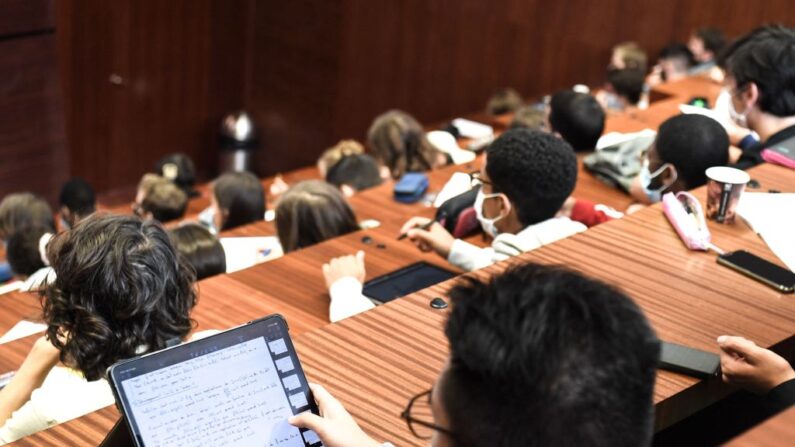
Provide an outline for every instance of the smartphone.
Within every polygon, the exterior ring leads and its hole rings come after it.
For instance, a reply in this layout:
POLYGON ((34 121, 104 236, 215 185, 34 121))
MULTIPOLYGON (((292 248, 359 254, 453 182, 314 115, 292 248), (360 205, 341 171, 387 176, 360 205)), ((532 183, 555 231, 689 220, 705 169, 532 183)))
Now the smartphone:
POLYGON ((720 364, 720 357, 715 354, 676 344, 662 341, 661 349, 660 368, 671 371, 688 375, 699 378, 706 378, 718 375, 720 364))
POLYGON ((716 259, 718 263, 738 271, 783 293, 793 293, 795 290, 795 273, 761 258, 749 252, 742 250, 732 252, 723 254, 716 259))

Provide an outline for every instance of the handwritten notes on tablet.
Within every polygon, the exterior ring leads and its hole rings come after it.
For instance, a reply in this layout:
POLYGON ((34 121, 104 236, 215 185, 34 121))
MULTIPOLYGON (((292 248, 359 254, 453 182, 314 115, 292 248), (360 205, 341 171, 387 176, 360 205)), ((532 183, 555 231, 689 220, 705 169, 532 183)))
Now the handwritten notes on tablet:
MULTIPOLYGON (((298 429, 288 424, 287 419, 294 413, 289 406, 306 399, 302 392, 288 400, 270 352, 278 352, 280 346, 271 342, 270 350, 263 338, 257 338, 123 381, 124 390, 130 402, 135 422, 146 445, 203 446, 236 446, 301 447, 305 444, 298 429)), ((290 371, 293 365, 279 359, 279 371, 290 371)), ((294 386, 293 379, 286 377, 284 385, 289 389, 294 386)))

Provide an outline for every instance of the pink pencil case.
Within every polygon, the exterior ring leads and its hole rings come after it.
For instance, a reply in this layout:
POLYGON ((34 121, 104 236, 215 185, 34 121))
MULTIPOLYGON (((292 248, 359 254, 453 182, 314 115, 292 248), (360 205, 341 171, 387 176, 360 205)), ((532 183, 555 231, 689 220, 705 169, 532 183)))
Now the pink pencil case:
POLYGON ((785 166, 795 170, 795 152, 788 148, 775 148, 778 150, 770 149, 765 149, 760 153, 763 159, 768 162, 785 166))
POLYGON ((667 218, 676 231, 680 238, 687 247, 692 250, 707 250, 711 241, 711 235, 707 226, 705 216, 702 208, 698 200, 692 194, 685 192, 680 192, 675 194, 671 193, 664 194, 662 198, 662 204, 664 213, 667 218))

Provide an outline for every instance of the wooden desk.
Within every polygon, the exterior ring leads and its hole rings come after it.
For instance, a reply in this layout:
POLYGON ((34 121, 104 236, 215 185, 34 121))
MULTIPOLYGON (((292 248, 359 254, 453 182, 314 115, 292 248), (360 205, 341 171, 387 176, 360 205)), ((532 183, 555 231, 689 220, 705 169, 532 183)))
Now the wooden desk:
POLYGON ((15 291, 0 295, 0 337, 4 334, 22 319, 33 321, 40 321, 41 315, 40 299, 37 293, 31 293, 15 291))
POLYGON ((795 407, 792 407, 766 421, 736 438, 725 445, 728 447, 787 447, 792 445, 795 440, 795 407))

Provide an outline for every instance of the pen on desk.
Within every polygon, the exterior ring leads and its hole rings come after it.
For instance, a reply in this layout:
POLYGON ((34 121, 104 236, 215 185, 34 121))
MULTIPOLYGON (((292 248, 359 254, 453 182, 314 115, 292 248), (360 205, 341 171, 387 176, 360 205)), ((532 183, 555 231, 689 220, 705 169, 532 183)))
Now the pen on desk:
MULTIPOLYGON (((431 220, 425 224, 418 226, 416 226, 412 229, 427 230, 435 223, 435 220, 431 220)), ((404 239, 408 237, 408 232, 404 233, 402 233, 398 238, 399 241, 404 239)))

